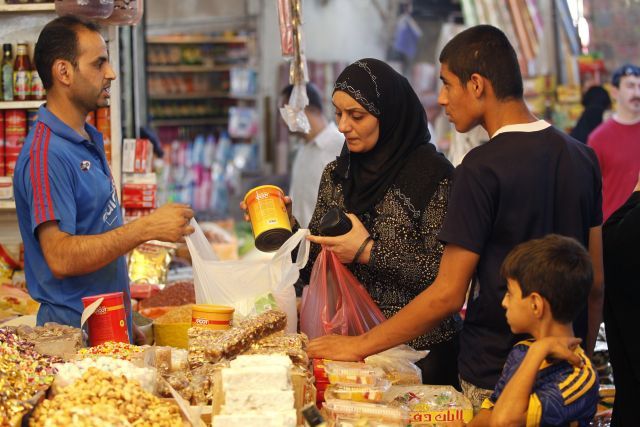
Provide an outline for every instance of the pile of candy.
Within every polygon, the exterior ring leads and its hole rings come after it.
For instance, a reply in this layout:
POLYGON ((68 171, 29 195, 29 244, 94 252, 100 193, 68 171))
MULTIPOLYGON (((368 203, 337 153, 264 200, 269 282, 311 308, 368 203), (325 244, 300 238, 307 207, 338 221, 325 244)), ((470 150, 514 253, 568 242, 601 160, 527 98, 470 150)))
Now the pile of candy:
POLYGON ((53 363, 61 362, 61 359, 42 355, 33 350, 33 344, 19 339, 17 335, 7 328, 0 328, 0 420, 13 420, 18 419, 31 409, 31 405, 26 401, 33 397, 38 391, 48 388, 54 379, 55 369, 52 367, 53 363))
POLYGON ((82 357, 92 357, 107 356, 118 359, 127 360, 131 360, 135 355, 144 351, 144 347, 137 346, 126 343, 116 342, 106 342, 94 347, 82 348, 78 351, 78 355, 82 357))

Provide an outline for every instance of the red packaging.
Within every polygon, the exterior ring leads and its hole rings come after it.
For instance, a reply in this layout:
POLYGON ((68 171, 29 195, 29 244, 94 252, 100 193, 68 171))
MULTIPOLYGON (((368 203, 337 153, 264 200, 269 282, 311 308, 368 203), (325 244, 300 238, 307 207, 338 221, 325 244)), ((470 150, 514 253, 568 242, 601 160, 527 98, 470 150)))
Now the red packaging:
POLYGON ((160 287, 154 284, 132 283, 130 287, 131 298, 141 299, 145 299, 150 297, 160 292, 160 287))
POLYGON ((4 155, 5 161, 5 170, 6 176, 13 176, 14 171, 18 156, 23 146, 5 146, 5 157, 4 155))
POLYGON ((5 143, 4 138, 5 134, 4 111, 0 109, 0 176, 5 176, 5 143))
POLYGON ((92 111, 88 113, 86 120, 87 123, 95 127, 96 125, 96 115, 94 111, 92 111))
POLYGON ((123 141, 122 164, 123 172, 128 173, 150 173, 152 169, 153 149, 151 142, 147 139, 124 139, 123 141))
POLYGON ((90 346, 96 346, 108 341, 130 343, 128 332, 126 316, 126 312, 124 307, 123 292, 115 292, 81 298, 85 308, 95 301, 99 298, 104 298, 101 304, 89 318, 87 322, 89 327, 89 338, 90 346))
POLYGON ((5 131, 5 147, 11 147, 22 146, 27 133, 27 124, 26 111, 23 109, 15 109, 13 110, 6 110, 4 123, 5 131))

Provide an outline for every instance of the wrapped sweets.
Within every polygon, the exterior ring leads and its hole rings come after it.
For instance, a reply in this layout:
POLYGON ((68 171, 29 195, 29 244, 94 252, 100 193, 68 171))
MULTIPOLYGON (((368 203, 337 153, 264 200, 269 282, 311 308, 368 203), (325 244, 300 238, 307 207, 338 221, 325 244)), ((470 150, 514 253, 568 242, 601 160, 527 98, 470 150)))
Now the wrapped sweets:
POLYGON ((60 357, 64 359, 69 359, 75 355, 78 350, 82 347, 82 332, 79 328, 58 324, 54 322, 49 322, 42 326, 38 326, 34 328, 24 325, 18 326, 15 331, 20 338, 34 344, 34 349, 41 354, 60 357))
POLYGON ((228 330, 222 331, 214 331, 197 327, 190 328, 188 332, 189 342, 189 363, 192 368, 200 366, 204 363, 214 363, 224 358, 229 359, 250 349, 252 345, 261 339, 285 328, 286 324, 286 313, 275 310, 270 310, 259 315, 245 320, 238 325, 228 330))
POLYGON ((116 423, 113 425, 133 425, 143 427, 170 427, 184 425, 178 407, 175 403, 164 401, 142 389, 139 383, 127 380, 124 376, 115 376, 94 368, 89 368, 79 380, 64 389, 52 399, 43 401, 36 409, 31 417, 29 425, 33 427, 92 425, 111 425, 103 422, 105 416, 111 415, 127 419, 120 424, 116 423), (101 410, 96 412, 97 405, 102 405, 101 410), (92 415, 97 412, 97 416, 92 415))

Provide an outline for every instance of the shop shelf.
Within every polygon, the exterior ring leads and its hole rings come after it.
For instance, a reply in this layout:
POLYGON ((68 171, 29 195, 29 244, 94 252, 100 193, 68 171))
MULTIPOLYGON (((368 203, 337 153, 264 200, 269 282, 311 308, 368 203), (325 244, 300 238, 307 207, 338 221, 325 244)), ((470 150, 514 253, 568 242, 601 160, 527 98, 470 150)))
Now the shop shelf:
POLYGON ((171 100, 194 99, 219 98, 224 98, 244 100, 255 100, 256 97, 253 95, 235 95, 225 92, 212 91, 210 92, 178 93, 162 94, 150 94, 149 97, 152 100, 171 100))
POLYGON ((204 117, 202 118, 186 118, 182 119, 178 118, 170 119, 160 119, 152 120, 152 124, 155 126, 195 126, 218 125, 226 125, 228 122, 228 118, 224 117, 204 117))
POLYGON ((248 37, 243 36, 225 37, 221 37, 201 35, 173 35, 169 36, 152 36, 147 38, 147 43, 152 44, 238 44, 247 43, 248 37))
POLYGON ((147 65, 147 72, 172 73, 185 72, 196 73, 219 72, 223 72, 228 71, 233 67, 226 65, 211 66, 207 65, 147 65))
POLYGON ((35 101, 0 101, 0 110, 17 109, 37 109, 46 101, 42 100, 37 100, 35 101))
POLYGON ((0 13, 13 12, 17 13, 38 12, 51 12, 55 11, 55 3, 26 4, 5 4, 4 2, 0 4, 0 13))
POLYGON ((0 200, 0 212, 12 212, 16 209, 14 200, 0 200))

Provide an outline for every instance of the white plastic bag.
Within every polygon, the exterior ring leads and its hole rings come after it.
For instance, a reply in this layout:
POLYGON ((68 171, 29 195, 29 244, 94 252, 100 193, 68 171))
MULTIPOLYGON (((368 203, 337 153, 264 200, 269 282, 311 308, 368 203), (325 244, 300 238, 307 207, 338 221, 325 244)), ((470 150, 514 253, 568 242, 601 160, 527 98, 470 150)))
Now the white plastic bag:
POLYGON ((220 261, 214 253, 202 230, 193 218, 190 223, 196 231, 185 239, 192 258, 195 286, 196 302, 200 304, 215 304, 235 307, 234 316, 239 319, 256 314, 269 308, 269 293, 273 296, 279 309, 287 314, 287 332, 296 333, 297 321, 296 299, 294 285, 299 276, 299 270, 305 266, 308 260, 310 245, 305 238, 310 232, 306 229, 301 229, 288 239, 270 260, 244 260, 220 261), (296 262, 292 262, 291 252, 299 246, 296 262))

